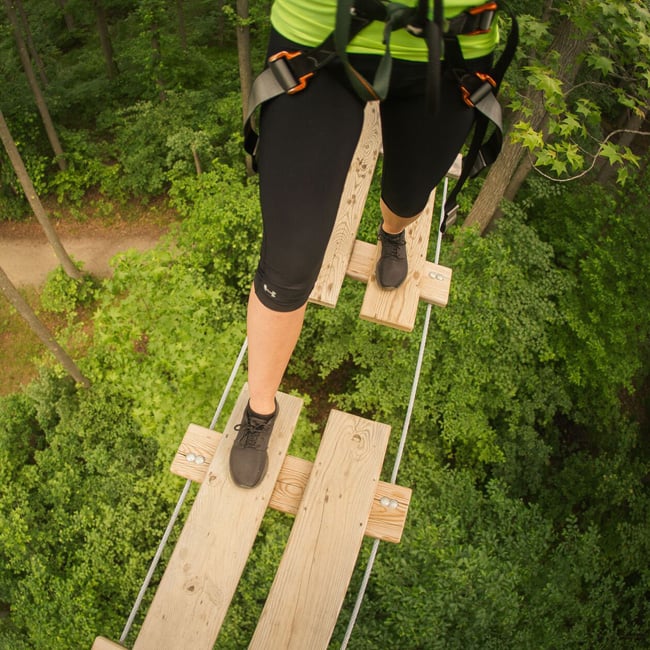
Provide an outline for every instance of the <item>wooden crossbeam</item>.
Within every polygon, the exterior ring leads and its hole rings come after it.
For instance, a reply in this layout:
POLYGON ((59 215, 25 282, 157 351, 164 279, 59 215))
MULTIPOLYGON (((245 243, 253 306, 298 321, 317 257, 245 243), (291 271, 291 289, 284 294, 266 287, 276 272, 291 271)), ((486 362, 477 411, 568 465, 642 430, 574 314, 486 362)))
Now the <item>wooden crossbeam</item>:
POLYGON ((406 279, 398 289, 386 291, 376 283, 374 268, 380 251, 378 246, 375 252, 375 259, 372 265, 372 276, 366 287, 360 314, 361 318, 407 331, 411 331, 415 323, 420 296, 420 288, 425 271, 426 257, 431 227, 433 206, 435 201, 435 191, 434 189, 425 208, 417 220, 408 226, 406 230, 407 253, 409 270, 406 279))
POLYGON ((272 586, 248 650, 282 649, 287 650, 326 650, 335 626, 357 558, 382 466, 390 431, 389 426, 332 410, 325 430, 309 481, 272 586))
POLYGON ((248 398, 246 386, 242 391, 226 427, 222 441, 212 459, 161 581, 134 646, 134 650, 179 650, 185 648, 196 650, 210 650, 213 646, 252 547, 283 462, 302 404, 300 398, 278 393, 279 413, 269 445, 269 463, 266 476, 255 489, 250 490, 235 486, 229 474, 229 455, 236 433, 234 428, 241 420, 248 398))
MULTIPOLYGON (((399 543, 404 529, 412 492, 410 488, 379 481, 374 496, 371 511, 365 531, 365 535, 388 542, 399 543)), ((199 483, 203 482, 209 465, 221 441, 222 435, 207 428, 190 423, 171 465, 171 470, 174 474, 199 483)), ((288 514, 297 514, 314 463, 294 456, 287 456, 281 469, 273 492, 269 501, 269 507, 288 514)))
MULTIPOLYGON (((422 271, 413 272, 418 283, 420 300, 443 307, 447 305, 449 297, 452 274, 452 269, 426 260, 422 271)), ((378 252, 375 244, 357 240, 354 245, 347 272, 347 276, 356 280, 368 283, 373 275, 378 252)))

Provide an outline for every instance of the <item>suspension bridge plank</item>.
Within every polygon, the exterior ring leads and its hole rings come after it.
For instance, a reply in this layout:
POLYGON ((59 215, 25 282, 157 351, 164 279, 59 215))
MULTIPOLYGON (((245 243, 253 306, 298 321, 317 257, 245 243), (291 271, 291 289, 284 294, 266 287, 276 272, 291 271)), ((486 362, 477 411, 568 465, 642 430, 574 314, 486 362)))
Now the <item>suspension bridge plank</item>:
MULTIPOLYGON (((452 269, 432 262, 426 261, 424 265, 424 271, 420 280, 420 300, 442 307, 447 306, 451 285, 452 269)), ((347 273, 347 277, 366 283, 370 280, 373 273, 378 253, 376 244, 357 240, 354 246, 347 273)))
POLYGON ((336 305, 345 276, 357 232, 361 219, 381 146, 381 134, 377 102, 369 102, 366 107, 362 132, 350 167, 339 205, 337 217, 316 284, 310 296, 310 301, 325 306, 332 307, 336 305))
MULTIPOLYGON (((400 543, 406 520, 412 492, 410 488, 379 481, 374 496, 370 514, 364 535, 388 542, 400 543)), ((178 476, 200 483, 204 480, 209 464, 221 441, 221 434, 207 428, 191 423, 188 427, 171 466, 171 471, 178 476)), ((287 455, 269 502, 269 506, 281 512, 295 515, 298 511, 313 465, 310 461, 287 455)))
POLYGON ((381 470, 390 432, 389 426, 332 410, 303 498, 272 586, 248 650, 266 650, 273 647, 288 650, 315 650, 327 648, 353 572, 381 470))
POLYGON ((243 489, 233 483, 229 474, 229 453, 236 435, 234 428, 240 421, 249 396, 245 385, 238 399, 220 444, 213 457, 153 600, 134 646, 134 650, 178 650, 185 647, 194 650, 211 650, 213 646, 244 568, 282 465, 302 404, 302 399, 281 393, 277 395, 280 409, 269 445, 269 464, 267 475, 255 489, 243 489))
MULTIPOLYGON (((425 265, 432 220, 432 214, 435 197, 435 190, 431 193, 428 203, 419 218, 407 227, 406 234, 409 271, 406 280, 398 289, 388 291, 380 288, 376 281, 373 261, 371 281, 368 282, 361 309, 360 317, 366 320, 390 326, 407 331, 412 331, 415 323, 421 290, 422 279, 425 274, 425 265)), ((376 259, 380 250, 376 249, 376 259)))

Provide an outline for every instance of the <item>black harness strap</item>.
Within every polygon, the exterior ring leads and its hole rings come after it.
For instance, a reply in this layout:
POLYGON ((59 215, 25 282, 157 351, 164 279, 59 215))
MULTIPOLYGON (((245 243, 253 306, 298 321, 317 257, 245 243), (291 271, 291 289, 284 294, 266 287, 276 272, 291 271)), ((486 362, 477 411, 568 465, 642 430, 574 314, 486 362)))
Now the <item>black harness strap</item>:
POLYGON ((515 55, 519 37, 518 24, 514 15, 504 2, 499 2, 499 8, 505 9, 511 19, 511 28, 502 54, 489 75, 481 73, 467 73, 457 36, 469 29, 471 34, 489 30, 497 5, 496 1, 483 6, 490 7, 489 11, 478 13, 464 12, 450 21, 449 28, 445 36, 445 58, 451 68, 457 76, 465 102, 477 111, 477 115, 473 135, 467 153, 464 157, 461 174, 446 201, 444 208, 444 216, 439 230, 444 233, 447 227, 455 222, 458 212, 457 197, 467 179, 474 177, 495 161, 502 147, 503 139, 502 110, 496 96, 506 71, 515 55), (486 141, 486 135, 490 124, 494 125, 494 131, 486 141))
POLYGON ((433 20, 428 20, 428 2, 420 2, 419 11, 419 20, 423 20, 424 30, 423 36, 426 42, 428 51, 428 58, 426 92, 425 99, 427 108, 433 116, 438 112, 440 102, 441 74, 442 48, 444 23, 443 4, 442 0, 434 0, 433 7, 433 20))

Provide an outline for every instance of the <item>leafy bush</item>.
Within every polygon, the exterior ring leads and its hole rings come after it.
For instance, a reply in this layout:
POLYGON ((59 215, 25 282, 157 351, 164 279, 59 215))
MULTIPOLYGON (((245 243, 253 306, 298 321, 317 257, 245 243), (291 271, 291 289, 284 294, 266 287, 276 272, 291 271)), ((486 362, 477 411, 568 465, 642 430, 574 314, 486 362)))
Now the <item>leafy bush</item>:
POLYGON ((53 192, 56 196, 59 203, 70 203, 74 205, 79 205, 86 194, 91 188, 110 186, 112 174, 112 170, 104 161, 106 147, 91 141, 90 134, 80 130, 74 131, 62 129, 61 138, 67 164, 67 169, 58 171, 53 177, 48 186, 48 192, 53 192))
POLYGON ((259 253, 261 233, 257 179, 246 179, 243 172, 215 163, 214 169, 196 178, 186 178, 175 182, 170 192, 172 203, 185 218, 177 243, 185 252, 186 262, 205 273, 211 282, 220 287, 229 301, 242 303, 248 294, 259 253))
MULTIPOLYGON (((57 313, 71 314, 78 307, 86 304, 93 299, 95 286, 92 277, 86 276, 81 280, 73 279, 59 266, 48 274, 41 295, 41 304, 44 309, 57 313)), ((81 264, 76 265, 81 269, 81 264)))
POLYGON ((85 361, 84 372, 94 382, 119 385, 124 392, 133 396, 133 414, 145 433, 158 439, 167 458, 171 458, 189 422, 209 423, 218 399, 217 388, 225 384, 245 335, 244 312, 224 301, 221 288, 208 282, 202 270, 186 266, 173 251, 160 248, 143 255, 131 251, 117 258, 113 277, 105 282, 94 319, 93 347, 85 361))
POLYGON ((77 394, 67 381, 48 376, 40 379, 35 392, 50 395, 47 401, 40 400, 40 413, 23 400, 23 417, 18 422, 0 421, 0 439, 3 445, 3 473, 9 471, 13 478, 0 497, 0 599, 11 606, 10 618, 0 620, 0 638, 21 642, 13 647, 70 649, 90 646, 99 629, 115 633, 129 608, 164 523, 164 512, 169 508, 160 479, 155 440, 143 436, 131 416, 131 401, 107 386, 77 394), (21 456, 4 453, 5 442, 18 428, 29 429, 42 441, 30 451, 31 461, 25 464, 21 456))
MULTIPOLYGON (((567 650, 578 647, 618 650, 645 647, 648 632, 647 601, 640 593, 649 586, 647 568, 629 573, 607 558, 602 546, 603 540, 596 527, 579 528, 573 516, 554 525, 540 509, 508 496, 508 488, 496 480, 488 483, 485 490, 477 489, 471 472, 441 469, 424 449, 423 456, 413 455, 405 467, 403 481, 417 485, 402 544, 382 546, 350 646, 355 650, 371 650, 382 647, 437 650, 526 649, 567 650), (632 599, 627 585, 632 578, 639 585, 632 599)), ((644 542, 634 554, 646 547, 644 542)))
POLYGON ((240 145, 241 137, 231 135, 238 132, 241 109, 233 114, 233 102, 240 103, 235 94, 217 103, 207 91, 168 92, 165 102, 141 101, 114 114, 109 112, 103 116, 102 127, 113 131, 115 135, 112 152, 119 174, 104 179, 103 187, 109 196, 131 195, 149 197, 156 195, 165 189, 170 181, 196 174, 192 150, 195 147, 206 172, 210 169, 212 160, 220 156, 225 151, 225 162, 231 162, 235 159, 244 160, 240 145))
POLYGON ((569 271, 573 279, 573 288, 562 297, 561 308, 565 316, 565 325, 557 330, 554 336, 557 355, 566 360, 568 377, 573 387, 573 399, 582 412, 580 420, 599 422, 609 431, 609 414, 619 412, 621 391, 633 393, 636 378, 643 372, 644 357, 639 353, 650 337, 650 320, 647 307, 647 296, 650 289, 648 274, 639 271, 650 266, 650 244, 645 216, 650 208, 646 188, 649 178, 647 170, 636 184, 632 184, 624 191, 607 191, 594 183, 583 192, 564 191, 559 198, 544 198, 534 203, 535 225, 541 236, 552 244, 558 264, 569 271))

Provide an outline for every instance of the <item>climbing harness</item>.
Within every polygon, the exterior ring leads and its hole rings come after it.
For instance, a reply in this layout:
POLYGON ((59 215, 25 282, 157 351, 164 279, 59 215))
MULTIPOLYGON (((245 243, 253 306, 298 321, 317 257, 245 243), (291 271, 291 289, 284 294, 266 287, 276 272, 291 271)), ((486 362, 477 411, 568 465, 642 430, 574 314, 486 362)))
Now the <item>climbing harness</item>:
POLYGON ((258 137, 253 125, 253 114, 262 103, 283 94, 294 95, 304 90, 317 72, 336 58, 340 61, 353 88, 364 101, 383 100, 388 92, 392 63, 389 39, 393 31, 404 28, 414 35, 425 39, 428 51, 426 104, 434 116, 440 101, 441 61, 444 53, 445 73, 457 81, 463 101, 476 112, 474 131, 463 161, 463 169, 444 206, 444 216, 439 227, 442 233, 456 220, 458 210, 457 197, 467 179, 474 177, 494 161, 501 150, 503 140, 502 109, 496 97, 505 73, 515 54, 519 37, 517 18, 503 1, 490 1, 462 12, 448 20, 443 17, 443 0, 433 0, 432 18, 429 18, 429 0, 418 0, 416 7, 380 0, 338 0, 334 31, 318 46, 293 52, 281 51, 270 57, 264 71, 255 79, 249 96, 247 113, 244 122, 244 149, 252 156, 254 165, 258 137), (504 49, 489 74, 470 71, 462 53, 459 37, 485 34, 491 29, 498 10, 504 10, 510 18, 511 25, 504 49), (350 64, 346 50, 349 43, 373 21, 384 22, 384 51, 371 84, 350 64), (491 125, 495 128, 488 138, 487 133, 491 125))

